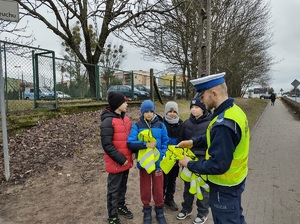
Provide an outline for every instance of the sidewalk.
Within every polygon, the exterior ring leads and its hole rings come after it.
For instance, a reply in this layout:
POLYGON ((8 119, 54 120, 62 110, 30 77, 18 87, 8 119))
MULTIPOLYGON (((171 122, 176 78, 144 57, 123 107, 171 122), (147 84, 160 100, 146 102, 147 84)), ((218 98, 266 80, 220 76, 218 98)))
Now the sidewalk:
MULTIPOLYGON (((245 217, 247 224, 300 224, 300 125, 300 121, 295 120, 281 100, 275 100, 275 106, 271 106, 269 102, 256 125, 251 131, 251 136, 249 160, 249 171, 246 183, 245 191, 242 196, 243 213, 245 217)), ((177 224, 190 224, 196 215, 196 208, 194 207, 192 216, 182 221, 178 220, 177 224)), ((210 211, 206 224, 213 224, 212 216, 210 211)), ((180 180, 176 191, 180 192, 183 191, 180 180)), ((174 214, 167 209, 167 217, 174 214)), ((178 197, 176 201, 180 202, 182 198, 178 197)))
POLYGON ((274 106, 268 105, 254 129, 251 130, 251 143, 249 159, 249 171, 246 184, 246 188, 243 197, 243 202, 244 214, 248 224, 300 224, 300 177, 299 173, 300 169, 300 121, 295 120, 283 103, 277 99, 274 106))

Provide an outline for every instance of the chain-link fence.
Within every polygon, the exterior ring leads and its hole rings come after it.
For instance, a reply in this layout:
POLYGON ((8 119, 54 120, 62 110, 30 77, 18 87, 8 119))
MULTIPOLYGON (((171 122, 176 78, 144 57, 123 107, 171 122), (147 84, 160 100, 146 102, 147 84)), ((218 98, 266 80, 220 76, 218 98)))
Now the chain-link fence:
POLYGON ((41 108, 57 108, 59 100, 76 100, 93 99, 100 100, 99 71, 99 67, 96 65, 84 64, 78 61, 68 60, 56 58, 54 51, 6 42, 1 41, 1 53, 3 54, 5 94, 7 112, 31 110, 41 108))
MULTIPOLYGON (((39 102, 51 96, 50 95, 51 91, 54 87, 55 80, 54 65, 54 53, 53 51, 16 44, 12 44, 8 42, 0 42, 1 46, 1 53, 3 54, 4 70, 5 97, 7 106, 7 111, 22 111, 40 107, 48 107, 50 106, 39 102), (49 55, 48 58, 44 56, 49 55)), ((51 106, 55 108, 55 105, 51 106)))
POLYGON ((54 51, 6 42, 0 41, 4 62, 4 70, 5 96, 7 107, 7 112, 32 110, 42 108, 52 109, 65 104, 75 104, 82 103, 93 100, 106 100, 108 91, 117 91, 122 93, 131 99, 141 99, 150 98, 152 91, 155 98, 171 99, 184 97, 184 88, 181 76, 171 75, 166 75, 163 77, 155 77, 155 74, 150 74, 151 71, 144 71, 140 70, 132 71, 127 71, 90 64, 85 64, 77 60, 68 60, 55 57, 54 51))

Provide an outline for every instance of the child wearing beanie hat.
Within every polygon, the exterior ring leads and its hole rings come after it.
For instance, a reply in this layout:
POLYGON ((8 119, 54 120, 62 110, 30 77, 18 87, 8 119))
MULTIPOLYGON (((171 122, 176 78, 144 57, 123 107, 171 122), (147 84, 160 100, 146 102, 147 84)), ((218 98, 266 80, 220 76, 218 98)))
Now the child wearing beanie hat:
POLYGON ((203 113, 206 113, 207 110, 205 104, 203 104, 200 100, 200 98, 195 98, 191 100, 190 105, 190 110, 192 107, 193 106, 195 105, 199 107, 203 110, 203 113))
POLYGON ((134 152, 136 152, 138 160, 137 167, 139 168, 140 178, 140 195, 143 206, 143 223, 152 223, 152 207, 150 206, 151 202, 151 196, 153 196, 157 222, 161 224, 167 224, 164 214, 163 181, 164 176, 160 166, 160 162, 165 155, 169 139, 166 127, 163 122, 163 118, 155 113, 155 108, 154 103, 150 100, 146 100, 142 102, 140 110, 142 114, 137 122, 133 125, 127 140, 128 147, 134 152), (144 153, 146 148, 147 149, 153 149, 153 153, 144 153), (149 171, 147 168, 148 163, 152 167, 154 171, 149 171), (159 158, 153 155, 154 151, 159 153, 159 158), (144 159, 139 160, 140 156, 144 159), (145 134, 149 140, 146 140, 145 134))
POLYGON ((175 111, 177 115, 179 114, 178 105, 176 102, 172 101, 168 101, 165 106, 165 113, 164 117, 169 111, 175 111))
POLYGON ((146 112, 150 111, 154 113, 154 114, 156 113, 155 108, 155 107, 154 103, 150 100, 146 100, 144 101, 143 101, 141 105, 141 109, 140 110, 142 115, 146 112))
MULTIPOLYGON (((181 136, 182 140, 186 140, 191 139, 205 134, 211 118, 211 116, 208 112, 204 104, 200 102, 200 98, 196 98, 191 100, 190 105, 190 109, 191 113, 189 119, 184 121, 182 127, 181 136)), ((177 219, 183 220, 190 214, 192 213, 194 199, 196 195, 189 193, 190 186, 190 182, 184 182, 184 189, 183 198, 182 209, 177 216, 177 219)), ((203 223, 206 221, 209 211, 209 206, 208 202, 209 198, 209 194, 205 191, 202 191, 203 196, 203 200, 196 199, 197 211, 197 215, 193 223, 203 223)), ((206 147, 194 147, 190 149, 197 157, 200 160, 205 158, 206 147)))
POLYGON ((108 97, 108 102, 111 109, 111 110, 115 111, 117 109, 125 102, 126 102, 126 98, 122 93, 114 92, 109 92, 108 97))
MULTIPOLYGON (((168 133, 169 141, 168 145, 177 145, 180 141, 180 134, 182 126, 183 121, 179 118, 178 109, 178 105, 177 103, 173 101, 168 101, 165 106, 164 123, 166 126, 168 133)), ((164 174, 164 202, 171 210, 176 211, 178 210, 178 206, 175 202, 174 200, 174 196, 176 188, 176 180, 178 176, 179 172, 179 168, 178 164, 175 164, 172 168, 168 174, 164 174)))
POLYGON ((127 104, 126 99, 123 94, 112 92, 108 94, 108 100, 109 106, 101 112, 101 119, 100 132, 102 147, 104 151, 104 157, 106 169, 108 173, 107 182, 107 192, 111 192, 107 196, 108 223, 120 223, 118 215, 121 215, 128 219, 132 219, 133 215, 131 211, 129 211, 125 203, 125 199, 129 169, 133 166, 132 153, 127 144, 127 138, 131 129, 131 123, 129 117, 125 115, 127 108, 127 104))

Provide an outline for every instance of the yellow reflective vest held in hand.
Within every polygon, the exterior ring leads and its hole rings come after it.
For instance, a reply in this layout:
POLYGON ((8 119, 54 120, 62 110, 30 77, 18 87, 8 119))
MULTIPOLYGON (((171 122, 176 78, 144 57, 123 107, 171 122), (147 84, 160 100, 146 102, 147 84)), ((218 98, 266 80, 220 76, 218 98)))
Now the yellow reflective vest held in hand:
MULTIPOLYGON (((138 155, 137 160, 140 164, 142 168, 144 168, 148 174, 149 174, 155 170, 156 166, 155 167, 155 162, 159 160, 160 156, 160 153, 158 149, 156 148, 145 148, 147 149, 142 149, 138 151, 138 155)), ((138 135, 138 140, 146 142, 156 142, 155 138, 152 135, 151 131, 148 129, 141 131, 138 135)))
POLYGON ((198 199, 201 200, 203 200, 203 197, 201 189, 202 187, 205 191, 209 192, 209 186, 200 176, 195 174, 196 173, 192 173, 191 177, 190 186, 189 192, 192 194, 196 194, 198 199))
POLYGON ((177 145, 168 145, 168 150, 167 148, 166 154, 162 161, 160 162, 160 166, 164 173, 167 174, 168 174, 178 160, 184 159, 184 153, 190 158, 191 158, 193 161, 196 157, 192 151, 190 149, 186 148, 179 148, 175 146, 177 145))
MULTIPOLYGON (((190 187, 189 192, 192 194, 196 194, 198 199, 203 201, 203 197, 201 189, 202 188, 207 192, 209 192, 209 185, 202 179, 201 175, 196 174, 192 172, 186 167, 185 167, 181 170, 180 175, 181 179, 186 182, 190 182, 190 187)), ((190 149, 189 149, 187 150, 186 151, 186 155, 194 161, 197 161, 198 159, 190 149)), ((180 159, 182 159, 184 158, 182 155, 180 159)))

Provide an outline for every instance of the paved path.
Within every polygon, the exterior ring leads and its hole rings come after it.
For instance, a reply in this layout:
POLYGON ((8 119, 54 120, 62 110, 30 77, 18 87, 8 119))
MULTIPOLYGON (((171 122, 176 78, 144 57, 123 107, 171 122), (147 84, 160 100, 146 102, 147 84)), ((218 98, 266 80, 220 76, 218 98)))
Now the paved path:
POLYGON ((274 107, 269 103, 251 134, 251 149, 249 157, 249 172, 246 184, 246 189, 243 195, 243 201, 244 213, 248 224, 300 224, 300 155, 300 121, 295 120, 281 100, 276 100, 274 107))
MULTIPOLYGON (((281 100, 275 100, 275 106, 268 104, 256 125, 251 131, 251 144, 249 158, 249 171, 246 183, 246 188, 243 194, 242 203, 247 224, 300 224, 300 130, 300 121, 295 120, 281 100)), ((196 214, 194 206, 192 217, 186 220, 175 222, 179 224, 190 224, 196 214)), ((214 224, 210 212, 209 217, 205 224, 214 224)))

